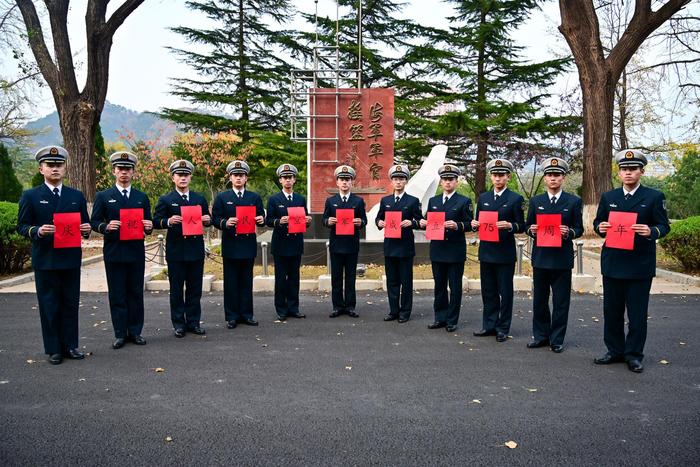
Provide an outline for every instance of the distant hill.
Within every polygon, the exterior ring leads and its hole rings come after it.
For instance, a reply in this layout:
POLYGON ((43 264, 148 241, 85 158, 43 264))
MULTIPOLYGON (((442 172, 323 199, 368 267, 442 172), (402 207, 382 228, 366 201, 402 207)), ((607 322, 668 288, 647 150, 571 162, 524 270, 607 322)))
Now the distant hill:
MULTIPOLYGON (((144 112, 138 112, 107 102, 103 110, 100 123, 104 139, 106 144, 122 141, 117 131, 122 133, 131 132, 139 139, 149 139, 157 136, 162 130, 162 137, 168 139, 175 135, 176 129, 173 124, 154 115, 144 112)), ((38 148, 49 145, 61 143, 63 139, 60 130, 57 111, 46 116, 30 122, 24 127, 27 129, 41 131, 31 139, 33 144, 31 148, 38 148)))

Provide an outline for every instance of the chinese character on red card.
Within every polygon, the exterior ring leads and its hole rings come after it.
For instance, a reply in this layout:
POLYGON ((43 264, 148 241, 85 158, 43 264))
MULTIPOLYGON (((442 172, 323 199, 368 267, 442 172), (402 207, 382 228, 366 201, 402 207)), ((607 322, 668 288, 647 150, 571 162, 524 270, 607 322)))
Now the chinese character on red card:
POLYGON ((238 220, 236 227, 236 233, 241 234, 252 234, 256 233, 256 223, 255 219, 256 215, 256 206, 236 206, 236 216, 238 220))
POLYGON ((354 235, 355 231, 355 227, 353 223, 354 213, 354 209, 336 209, 336 216, 337 222, 335 231, 337 235, 354 235))
POLYGON ((445 212, 441 211, 437 212, 431 211, 427 213, 426 238, 428 240, 444 240, 445 228, 444 229, 445 217, 445 212))
POLYGON ((120 209, 120 217, 121 225, 119 231, 119 236, 120 240, 141 240, 145 238, 143 222, 143 208, 126 208, 124 209, 120 209))
POLYGON ((80 212, 71 212, 69 213, 54 213, 53 217, 53 221, 55 228, 54 239, 54 248, 72 248, 81 247, 81 234, 80 232, 81 216, 80 212))
POLYGON ((479 222, 479 241, 495 242, 499 242, 499 232, 497 227, 498 217, 498 211, 480 211, 478 220, 479 222))
POLYGON ((202 210, 200 205, 193 205, 189 206, 181 206, 182 228, 182 235, 203 235, 202 210))
POLYGON ((402 222, 402 211, 387 211, 385 213, 385 217, 384 238, 395 238, 400 239, 402 236, 401 222, 402 222))
POLYGON ((612 226, 607 230, 605 244, 607 247, 628 250, 633 250, 635 234, 631 227, 637 220, 637 213, 629 212, 612 211, 610 212, 608 221, 612 226))
POLYGON ((539 247, 562 247, 562 240, 560 228, 561 222, 561 214, 536 214, 537 234, 536 245, 539 247))
POLYGON ((287 213, 289 217, 288 232, 291 233, 306 233, 306 215, 304 207, 287 207, 287 213))

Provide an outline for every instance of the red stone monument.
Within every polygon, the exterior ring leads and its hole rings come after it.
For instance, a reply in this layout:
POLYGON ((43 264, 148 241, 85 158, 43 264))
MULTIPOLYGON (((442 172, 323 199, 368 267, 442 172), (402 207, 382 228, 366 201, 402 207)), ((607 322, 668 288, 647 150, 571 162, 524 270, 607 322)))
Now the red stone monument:
POLYGON ((338 165, 347 164, 355 168, 357 175, 352 192, 364 198, 368 210, 392 189, 386 173, 394 160, 394 89, 361 89, 330 89, 314 89, 309 97, 310 114, 309 125, 310 138, 308 156, 309 204, 311 213, 322 213, 326 197, 338 192, 333 173, 338 165))

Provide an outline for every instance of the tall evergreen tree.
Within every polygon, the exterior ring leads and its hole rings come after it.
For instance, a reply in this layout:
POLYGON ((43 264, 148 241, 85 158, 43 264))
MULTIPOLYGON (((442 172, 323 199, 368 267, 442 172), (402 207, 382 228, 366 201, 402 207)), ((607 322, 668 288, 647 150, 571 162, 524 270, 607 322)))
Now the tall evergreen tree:
POLYGON ((304 49, 295 42, 292 32, 270 26, 288 22, 293 13, 290 0, 201 0, 187 2, 188 7, 196 13, 203 14, 216 25, 209 29, 198 29, 185 26, 176 27, 172 30, 182 35, 191 43, 206 48, 201 52, 171 48, 182 60, 198 73, 199 78, 175 80, 172 93, 197 106, 204 106, 204 111, 164 108, 161 115, 191 130, 216 132, 235 130, 241 137, 244 143, 249 141, 253 130, 279 130, 286 127, 288 117, 285 106, 288 96, 288 81, 291 68, 291 58, 304 49))
POLYGON ((0 201, 18 202, 22 193, 22 186, 16 176, 11 159, 10 158, 6 147, 0 142, 0 173, 3 173, 0 177, 0 201))
POLYGON ((570 117, 553 117, 543 113, 543 100, 548 97, 547 88, 567 66, 568 59, 558 59, 537 63, 528 63, 521 58, 523 47, 516 45, 510 36, 540 4, 542 0, 466 0, 447 0, 455 9, 455 15, 449 18, 450 27, 442 33, 434 36, 433 45, 448 52, 439 62, 443 73, 454 78, 454 92, 441 103, 454 106, 455 110, 446 112, 425 129, 433 138, 444 141, 451 146, 450 157, 475 167, 467 173, 474 173, 473 188, 477 194, 485 191, 485 166, 487 159, 498 156, 523 161, 531 160, 535 156, 543 156, 557 153, 557 148, 547 142, 563 131, 575 131, 578 126, 577 119, 570 117))

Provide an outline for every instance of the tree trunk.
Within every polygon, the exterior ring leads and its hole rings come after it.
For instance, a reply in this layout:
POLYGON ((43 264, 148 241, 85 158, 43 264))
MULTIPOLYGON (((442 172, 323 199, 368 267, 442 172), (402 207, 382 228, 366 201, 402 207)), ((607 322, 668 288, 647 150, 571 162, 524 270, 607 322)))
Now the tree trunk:
MULTIPOLYGON (((486 190, 486 176, 485 169, 488 157, 488 131, 482 131, 477 142, 477 155, 475 173, 475 193, 477 197, 486 190)), ((485 49, 484 38, 478 43, 477 72, 477 99, 479 104, 484 104, 487 98, 486 94, 485 49)), ((487 6, 483 4, 480 16, 480 29, 484 28, 487 22, 487 6)), ((483 109, 483 105, 479 105, 477 115, 480 122, 486 120, 486 113, 483 109)))
POLYGON ((475 167, 475 194, 478 195, 486 191, 486 173, 485 168, 488 156, 487 152, 488 148, 488 144, 484 136, 484 139, 480 139, 477 145, 477 155, 475 167))
POLYGON ((250 139, 249 126, 250 116, 249 101, 248 101, 246 76, 247 72, 247 58, 245 54, 244 27, 245 18, 244 5, 244 0, 239 0, 239 19, 238 42, 239 64, 239 93, 241 97, 241 122, 243 123, 241 133, 242 142, 247 143, 250 139))
POLYGON ((67 178, 73 187, 82 191, 88 201, 93 201, 95 196, 95 157, 94 135, 99 122, 100 112, 87 100, 81 99, 75 105, 71 102, 57 104, 62 135, 64 135, 64 147, 69 151, 69 157, 67 165, 67 178))

